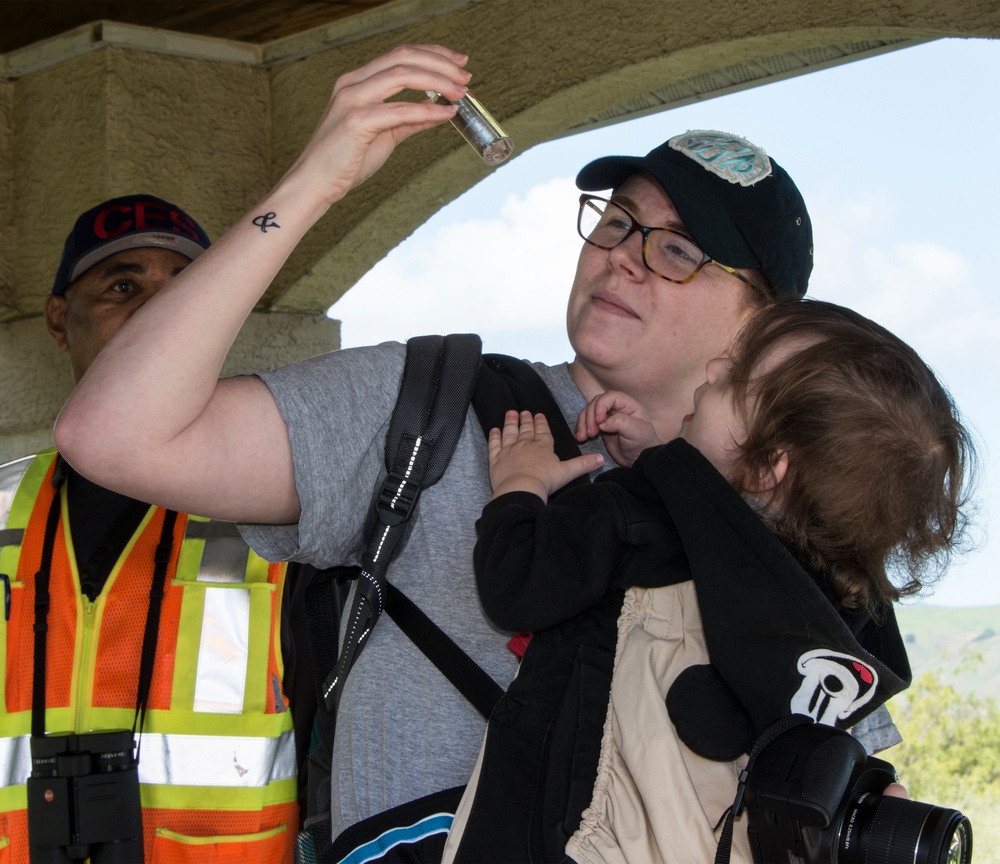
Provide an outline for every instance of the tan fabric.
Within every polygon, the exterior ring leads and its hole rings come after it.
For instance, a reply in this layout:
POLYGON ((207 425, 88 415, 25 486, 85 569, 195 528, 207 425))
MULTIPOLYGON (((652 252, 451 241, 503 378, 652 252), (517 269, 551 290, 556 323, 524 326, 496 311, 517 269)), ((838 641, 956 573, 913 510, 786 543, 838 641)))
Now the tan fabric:
POLYGON ((475 792, 478 785, 485 751, 485 735, 472 774, 455 814, 442 855, 441 864, 452 864, 459 845, 464 834, 475 796, 475 792))
MULTIPOLYGON (((709 663, 693 581, 682 584, 652 589, 632 588, 627 592, 619 622, 613 683, 594 795, 578 830, 567 844, 566 853, 581 864, 704 864, 713 860, 720 835, 712 829, 735 796, 738 775, 746 760, 720 764, 696 755, 678 740, 663 701, 672 682, 687 666, 709 663)), ((735 823, 732 864, 751 861, 745 815, 735 823)))

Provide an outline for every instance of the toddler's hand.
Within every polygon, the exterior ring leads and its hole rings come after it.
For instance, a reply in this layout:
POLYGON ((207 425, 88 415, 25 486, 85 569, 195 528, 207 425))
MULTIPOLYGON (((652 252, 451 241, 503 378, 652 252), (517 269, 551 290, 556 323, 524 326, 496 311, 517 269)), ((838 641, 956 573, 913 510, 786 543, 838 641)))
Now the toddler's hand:
POLYGON ((601 435, 612 458, 620 465, 630 466, 644 449, 662 443, 658 438, 651 422, 640 404, 625 393, 618 391, 607 391, 592 399, 578 417, 575 436, 578 441, 584 441, 601 435))
POLYGON ((511 491, 526 491, 537 495, 546 502, 550 494, 574 479, 600 467, 604 460, 599 454, 584 455, 562 462, 554 452, 554 442, 545 416, 524 411, 519 413, 513 410, 506 413, 503 429, 493 428, 489 436, 489 466, 494 498, 511 491))

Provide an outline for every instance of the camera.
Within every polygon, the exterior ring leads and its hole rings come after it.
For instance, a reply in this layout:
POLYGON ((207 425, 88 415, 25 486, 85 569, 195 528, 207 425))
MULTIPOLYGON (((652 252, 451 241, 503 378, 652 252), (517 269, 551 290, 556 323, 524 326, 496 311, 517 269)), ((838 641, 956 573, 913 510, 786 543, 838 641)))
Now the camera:
POLYGON ((966 864, 972 860, 972 830, 970 820, 957 810, 880 794, 897 779, 893 765, 867 755, 862 745, 845 732, 820 724, 800 724, 783 733, 762 750, 748 772, 745 791, 752 859, 759 864, 806 864, 810 862, 841 864, 876 862, 883 864, 966 864))
POLYGON ((133 734, 127 729, 79 734, 71 733, 31 737, 31 774, 27 781, 29 854, 31 864, 62 864, 89 859, 94 864, 134 863, 143 861, 143 844, 138 772, 133 734))

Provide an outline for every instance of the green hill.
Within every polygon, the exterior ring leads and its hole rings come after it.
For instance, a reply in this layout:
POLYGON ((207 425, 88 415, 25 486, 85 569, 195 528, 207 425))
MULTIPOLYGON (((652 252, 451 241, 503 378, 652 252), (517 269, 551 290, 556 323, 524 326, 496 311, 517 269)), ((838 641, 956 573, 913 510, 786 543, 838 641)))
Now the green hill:
POLYGON ((897 617, 915 679, 925 672, 932 671, 944 682, 949 683, 961 692, 973 693, 981 697, 990 697, 1000 702, 1000 606, 954 608, 928 605, 896 606, 897 617))

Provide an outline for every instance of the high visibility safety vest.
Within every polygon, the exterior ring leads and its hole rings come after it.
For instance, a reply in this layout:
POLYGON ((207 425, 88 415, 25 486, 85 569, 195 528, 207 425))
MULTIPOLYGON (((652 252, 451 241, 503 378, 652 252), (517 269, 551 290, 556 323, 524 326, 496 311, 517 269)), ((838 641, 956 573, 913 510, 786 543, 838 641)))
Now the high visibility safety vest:
MULTIPOLYGON (((139 777, 146 864, 230 861, 291 862, 298 823, 296 763, 292 716, 282 692, 279 627, 284 565, 269 564, 247 548, 232 525, 179 514, 175 525, 157 632, 155 661, 139 743, 139 777)), ((151 506, 112 569, 103 590, 93 603, 81 592, 65 491, 51 484, 57 454, 52 450, 0 466, 0 589, 4 594, 4 614, 0 618, 0 674, 4 674, 0 716, 0 864, 28 861, 26 780, 29 776, 35 616, 35 575, 40 565, 46 522, 55 494, 61 495, 61 512, 52 554, 47 640, 45 734, 133 728, 135 717, 140 661, 156 547, 160 541, 166 510, 151 506)))

